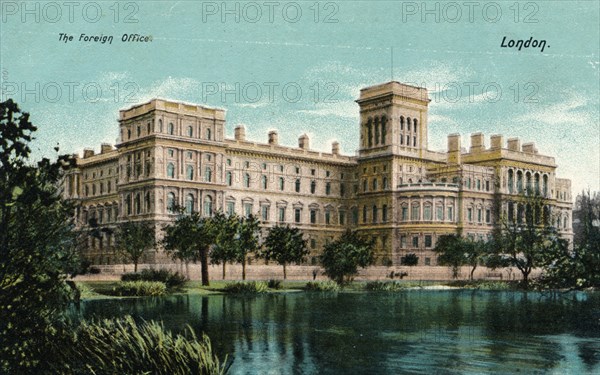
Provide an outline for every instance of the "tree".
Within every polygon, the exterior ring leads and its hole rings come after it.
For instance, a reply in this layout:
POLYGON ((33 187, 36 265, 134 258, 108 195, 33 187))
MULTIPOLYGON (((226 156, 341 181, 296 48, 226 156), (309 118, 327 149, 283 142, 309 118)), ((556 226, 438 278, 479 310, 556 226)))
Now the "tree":
POLYGON ((444 266, 449 266, 452 271, 452 277, 456 279, 460 270, 460 267, 465 264, 466 260, 464 254, 465 250, 460 236, 455 234, 451 234, 449 235, 444 235, 440 236, 433 251, 438 253, 438 264, 444 266))
POLYGON ((174 224, 168 225, 163 229, 165 234, 163 241, 163 245, 167 251, 171 253, 174 259, 178 259, 187 262, 195 262, 200 261, 201 267, 201 275, 202 285, 209 286, 208 259, 210 246, 214 243, 218 233, 216 221, 211 218, 202 218, 199 213, 195 212, 188 214, 181 212, 174 224))
POLYGON ((212 264, 222 264, 222 278, 225 279, 226 275, 226 263, 236 261, 237 257, 237 245, 235 238, 237 234, 239 223, 239 217, 235 214, 227 216, 218 211, 212 219, 218 222, 219 229, 215 238, 215 242, 210 251, 210 259, 212 264))
POLYGON ((137 272, 138 262, 146 251, 154 248, 156 244, 154 228, 149 222, 129 221, 119 224, 116 238, 118 250, 129 259, 134 265, 134 272, 137 272))
POLYGON ((263 249, 259 256, 268 261, 273 260, 283 266, 283 275, 284 281, 287 277, 286 266, 292 263, 298 264, 303 262, 309 253, 306 241, 298 228, 287 225, 279 225, 270 228, 264 244, 263 249))
POLYGON ((246 272, 247 254, 255 252, 259 249, 259 225, 260 223, 257 217, 253 215, 249 215, 248 217, 241 217, 239 221, 237 236, 235 237, 236 249, 236 260, 242 264, 242 279, 245 280, 246 276, 246 272))
POLYGON ((366 240, 353 231, 347 230, 339 239, 326 245, 324 249, 323 253, 320 257, 320 261, 324 269, 327 276, 339 284, 350 281, 351 277, 357 274, 358 267, 365 268, 374 263, 374 259, 373 242, 366 240))
MULTIPOLYGON (((516 204, 516 217, 502 218, 500 230, 494 232, 493 244, 491 249, 492 257, 499 258, 504 265, 515 267, 522 273, 523 287, 528 289, 529 283, 529 276, 533 268, 543 266, 547 254, 554 253, 564 246, 564 240, 560 238, 556 228, 552 226, 553 221, 544 198, 538 195, 522 195, 516 204)), ((509 202, 510 206, 514 207, 514 202, 509 202)), ((509 208, 509 212, 514 211, 509 208)))
POLYGON ((409 267, 416 266, 418 263, 419 257, 414 253, 409 253, 405 255, 407 256, 402 257, 401 260, 401 264, 409 267))
POLYGON ((0 103, 0 317, 0 373, 38 373, 48 368, 47 363, 55 357, 56 343, 61 335, 60 324, 64 317, 63 313, 71 293, 65 282, 67 275, 74 272, 78 265, 74 227, 73 206, 61 199, 59 186, 65 170, 74 164, 72 158, 60 155, 55 162, 45 158, 33 165, 29 163, 30 150, 29 143, 36 128, 29 120, 29 115, 19 109, 18 105, 10 100, 0 103))

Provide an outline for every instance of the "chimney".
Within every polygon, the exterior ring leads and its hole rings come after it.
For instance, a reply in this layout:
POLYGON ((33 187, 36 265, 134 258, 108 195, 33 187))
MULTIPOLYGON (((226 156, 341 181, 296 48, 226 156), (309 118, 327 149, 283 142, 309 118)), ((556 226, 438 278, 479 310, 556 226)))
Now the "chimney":
POLYGON ((535 146, 535 144, 534 142, 530 142, 528 143, 524 143, 522 146, 522 150, 524 153, 537 154, 538 152, 538 151, 535 146))
POLYGON ((268 134, 268 143, 271 145, 278 145, 278 135, 277 131, 270 131, 268 134))
POLYGON ((461 164, 461 139, 460 134, 450 134, 447 139, 448 145, 448 162, 455 164, 461 164))
POLYGON ((113 150, 112 145, 111 145, 107 143, 102 143, 101 146, 101 154, 104 154, 113 150))
POLYGON ((299 144, 299 148, 306 150, 310 149, 309 148, 309 139, 308 135, 304 134, 300 136, 298 140, 299 144))
POLYGON ((339 155, 340 150, 340 146, 339 142, 335 141, 333 141, 332 144, 332 154, 335 155, 339 155))
POLYGON ((484 135, 481 133, 473 133, 471 136, 471 143, 470 152, 473 153, 477 153, 482 151, 485 149, 484 140, 484 135))
POLYGON ((94 150, 92 149, 84 149, 83 156, 84 158, 88 158, 89 157, 94 156, 94 150))
POLYGON ((241 124, 237 126, 234 131, 234 136, 236 141, 245 141, 245 126, 241 124))
POLYGON ((492 135, 490 138, 491 146, 490 148, 494 150, 498 150, 502 148, 503 144, 503 136, 501 135, 492 135))
POLYGON ((517 151, 517 152, 521 151, 520 141, 519 138, 509 138, 508 141, 508 149, 512 151, 517 151))

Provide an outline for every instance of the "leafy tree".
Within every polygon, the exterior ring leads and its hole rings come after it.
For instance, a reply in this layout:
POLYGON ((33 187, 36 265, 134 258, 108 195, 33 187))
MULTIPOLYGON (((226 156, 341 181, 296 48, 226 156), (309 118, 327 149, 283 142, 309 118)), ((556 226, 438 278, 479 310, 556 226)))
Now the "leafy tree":
POLYGON ((501 230, 495 232, 491 250, 493 258, 500 259, 502 264, 517 268, 522 274, 524 288, 529 287, 529 276, 533 268, 543 266, 547 254, 554 253, 564 246, 564 240, 560 238, 556 228, 551 225, 553 221, 548 211, 545 207, 545 199, 538 195, 523 195, 517 203, 516 218, 502 218, 501 230))
POLYGON ((346 281, 350 281, 351 277, 357 274, 359 267, 365 268, 374 263, 374 259, 373 242, 363 238, 356 232, 347 230, 339 239, 326 245, 324 249, 323 253, 320 257, 320 261, 324 269, 327 276, 339 284, 343 284, 346 281))
POLYGON ((264 246, 260 256, 266 260, 274 260, 279 264, 283 266, 283 278, 287 279, 286 265, 293 263, 299 264, 303 262, 309 253, 306 241, 298 228, 287 225, 279 225, 270 228, 267 236, 265 240, 264 246))
POLYGON ((167 251, 171 253, 174 259, 179 259, 187 263, 200 261, 201 267, 201 275, 202 285, 209 286, 208 258, 210 246, 214 243, 218 233, 216 222, 211 218, 204 218, 197 212, 186 214, 181 213, 173 224, 167 225, 164 229, 163 245, 167 251))
POLYGON ((61 199, 59 185, 65 169, 72 165, 73 160, 66 156, 59 156, 55 162, 45 158, 33 165, 29 164, 30 149, 29 144, 36 129, 29 120, 29 115, 19 109, 18 105, 10 100, 0 103, 0 352, 0 373, 42 373, 48 369, 47 363, 55 357, 56 344, 64 332, 59 324, 63 319, 63 313, 71 293, 65 282, 67 275, 75 270, 78 264, 72 206, 61 199))
POLYGON ((222 278, 225 279, 226 275, 226 264, 228 263, 235 262, 237 258, 237 244, 234 239, 237 234, 239 221, 239 217, 235 214, 234 215, 226 216, 221 212, 217 212, 213 218, 218 223, 219 229, 215 238, 215 242, 210 251, 210 259, 212 264, 222 264, 222 278))
POLYGON ((242 279, 245 280, 246 276, 246 271, 247 255, 251 253, 256 252, 259 248, 259 232, 260 228, 259 226, 260 222, 257 217, 253 215, 249 215, 248 217, 241 217, 239 221, 238 231, 234 241, 237 242, 236 261, 242 264, 242 279))
POLYGON ((402 257, 401 260, 401 264, 409 267, 416 266, 418 263, 419 257, 414 253, 409 253, 405 255, 407 256, 402 257))
POLYGON ((465 264, 466 260, 465 255, 465 250, 460 236, 455 234, 447 235, 440 236, 433 251, 438 253, 438 264, 451 267, 452 273, 452 277, 456 279, 460 270, 460 267, 465 264))
POLYGON ((134 272, 137 272, 138 265, 139 261, 145 252, 155 247, 156 243, 155 238, 155 234, 153 225, 147 222, 130 221, 119 224, 116 238, 118 250, 129 259, 134 265, 134 272))

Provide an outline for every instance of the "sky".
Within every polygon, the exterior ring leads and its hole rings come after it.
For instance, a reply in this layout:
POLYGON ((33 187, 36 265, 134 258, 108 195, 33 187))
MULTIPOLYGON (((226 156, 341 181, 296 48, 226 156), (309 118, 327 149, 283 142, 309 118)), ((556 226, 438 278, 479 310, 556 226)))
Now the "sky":
POLYGON ((280 143, 296 147, 299 134, 308 133, 313 149, 329 151, 333 140, 340 141, 343 154, 354 154, 358 146, 359 111, 355 101, 363 87, 394 80, 428 88, 431 100, 429 108, 429 149, 445 151, 448 133, 461 133, 463 146, 468 147, 471 132, 484 132, 488 147, 490 134, 519 137, 522 143, 535 142, 540 153, 556 157, 558 176, 573 179, 573 196, 584 189, 600 190, 600 1, 480 1, 464 2, 432 1, 246 1, 150 1, 0 2, 0 83, 2 100, 13 98, 39 128, 33 146, 35 157, 50 156, 58 143, 61 153, 79 152, 90 147, 99 150, 100 142, 115 143, 118 132, 118 110, 159 97, 226 109, 227 135, 232 138, 235 125, 246 124, 247 139, 266 143, 268 130, 278 129, 280 143), (121 41, 135 33, 149 41, 121 41))

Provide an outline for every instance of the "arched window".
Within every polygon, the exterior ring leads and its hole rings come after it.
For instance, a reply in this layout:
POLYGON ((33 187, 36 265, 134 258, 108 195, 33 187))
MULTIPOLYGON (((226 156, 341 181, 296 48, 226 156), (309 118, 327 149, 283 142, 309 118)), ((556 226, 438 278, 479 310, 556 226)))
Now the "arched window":
POLYGON ((151 213, 151 205, 150 194, 148 191, 145 195, 145 211, 149 213, 150 211, 151 213))
POLYGON ((190 214, 194 212, 194 197, 192 194, 188 194, 186 198, 185 207, 185 212, 188 214, 190 214))
POLYGON ((139 192, 138 194, 136 194, 134 201, 134 210, 137 215, 141 214, 141 200, 139 192))
POLYGON ((211 129, 206 129, 206 139, 210 141, 211 139, 212 141, 212 138, 211 129))
POLYGON ((279 190, 283 191, 285 187, 285 182, 283 177, 279 177, 279 190))
POLYGON ((386 124, 387 120, 386 116, 382 116, 381 121, 381 144, 384 145, 386 140, 387 131, 386 124))
POLYGON ((416 221, 420 220, 420 204, 418 203, 413 203, 413 205, 411 207, 411 219, 412 221, 416 221))
POLYGON ((388 189, 388 179, 387 177, 383 177, 382 184, 382 188, 384 189, 388 189))
POLYGON ((528 195, 532 194, 533 190, 532 189, 532 181, 531 174, 532 173, 528 172, 526 174, 526 194, 528 195))
POLYGON ((367 192, 368 188, 368 183, 366 179, 364 180, 363 181, 363 192, 367 192))
POLYGON ((125 211, 127 215, 131 215, 131 197, 130 195, 126 195, 125 198, 125 211))
POLYGON ((514 191, 514 173, 512 169, 511 168, 508 172, 508 190, 511 195, 514 191))
POLYGON ((204 199, 204 216, 212 216, 213 211, 212 198, 211 196, 206 196, 204 199))
POLYGON ((539 195, 540 193, 540 176, 537 172, 534 176, 534 191, 536 195, 539 195))
POLYGON ((232 174, 231 172, 227 172, 226 177, 226 182, 228 186, 232 186, 232 174))
POLYGON ((170 135, 174 135, 174 125, 173 123, 169 123, 168 126, 168 134, 170 135))
POLYGON ((352 213, 352 223, 355 225, 357 225, 359 220, 359 216, 358 212, 359 212, 357 207, 354 207, 351 209, 352 213))
POLYGON ((173 163, 168 163, 167 168, 167 177, 172 178, 174 178, 174 174, 175 168, 173 163))
POLYGON ((129 140, 131 137, 131 130, 129 129, 127 129, 127 139, 129 140))
POLYGON ((547 197, 548 195, 548 177, 547 175, 543 175, 542 184, 542 189, 544 197, 547 197))
POLYGON ((363 223, 366 223, 367 221, 367 209, 366 205, 364 206, 363 207, 363 220, 362 218, 363 223))
POLYGON ((159 122, 159 132, 161 132, 162 134, 163 130, 163 123, 162 119, 159 119, 158 124, 159 122))
POLYGON ((244 176, 244 187, 250 187, 250 175, 247 173, 245 173, 244 176))
POLYGON ((298 194, 299 193, 301 188, 301 184, 300 179, 296 179, 295 184, 295 190, 298 194))
POLYGON ((413 147, 417 147, 416 144, 417 146, 416 136, 413 136, 413 147))
POLYGON ((376 205, 375 204, 372 208, 372 221, 373 223, 377 223, 378 215, 378 209, 376 205))
POLYGON ((523 191, 523 175, 521 171, 517 171, 517 191, 518 193, 522 193, 523 191))
POLYGON ((404 129, 404 124, 405 120, 403 116, 400 116, 400 131, 403 131, 404 129))
POLYGON ((427 221, 431 221, 432 219, 432 206, 429 204, 425 204, 423 208, 423 220, 427 221))
POLYGON ((173 213, 175 208, 176 202, 176 198, 174 193, 170 192, 167 196, 167 208, 168 212, 173 213))
POLYGON ((194 167, 192 165, 188 165, 186 168, 186 176, 188 180, 193 180, 194 171, 194 167))
POLYGON ((410 146, 410 135, 406 135, 406 145, 409 146, 410 146))
POLYGON ((387 222, 388 218, 388 209, 387 205, 384 204, 382 207, 382 222, 387 222))
POLYGON ((373 143, 373 134, 371 121, 373 120, 369 119, 367 123, 367 137, 368 147, 372 147, 373 143))
POLYGON ((316 190, 316 183, 313 179, 313 181, 311 181, 310 188, 311 194, 314 194, 316 190))
POLYGON ((205 181, 208 182, 212 182, 212 170, 209 166, 205 167, 205 181))
POLYGON ((151 125, 149 121, 147 124, 147 134, 150 134, 151 132, 151 125))
MULTIPOLYGON (((330 195, 331 193, 331 183, 329 182, 327 182, 325 187, 325 191, 326 195, 330 195)), ((343 196, 343 193, 342 194, 343 196)))
POLYGON ((413 119, 413 130, 416 134, 417 130, 417 126, 418 122, 417 119, 413 119))
POLYGON ((263 189, 267 189, 268 186, 267 181, 267 176, 263 175, 261 177, 261 185, 263 189))
POLYGON ((380 122, 379 117, 375 117, 374 122, 374 129, 375 129, 374 133, 375 137, 375 141, 374 144, 377 145, 379 144, 380 139, 380 122))
POLYGON ((373 178, 372 185, 372 189, 373 191, 377 191, 378 189, 378 180, 376 177, 374 180, 373 178))
POLYGON ((187 130, 187 134, 189 137, 193 137, 193 128, 192 126, 188 126, 187 130))

